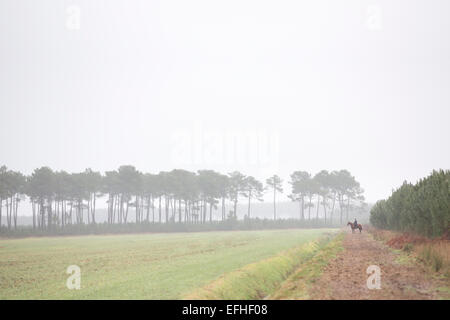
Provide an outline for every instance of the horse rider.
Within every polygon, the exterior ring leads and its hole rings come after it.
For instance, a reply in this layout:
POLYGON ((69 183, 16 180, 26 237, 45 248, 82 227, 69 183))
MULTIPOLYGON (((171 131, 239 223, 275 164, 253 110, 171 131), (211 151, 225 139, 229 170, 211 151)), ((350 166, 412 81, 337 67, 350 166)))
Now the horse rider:
POLYGON ((358 224, 356 219, 355 217, 354 224, 354 228, 357 228, 358 226, 358 224))

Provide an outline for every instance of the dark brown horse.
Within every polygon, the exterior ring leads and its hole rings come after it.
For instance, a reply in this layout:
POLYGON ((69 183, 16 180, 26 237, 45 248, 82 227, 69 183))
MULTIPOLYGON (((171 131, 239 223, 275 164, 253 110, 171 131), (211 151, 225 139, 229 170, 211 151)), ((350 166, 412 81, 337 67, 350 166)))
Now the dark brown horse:
POLYGON ((357 224, 356 228, 355 225, 353 223, 349 222, 348 223, 347 225, 350 225, 352 230, 352 233, 356 232, 355 231, 355 229, 359 229, 359 230, 361 234, 362 229, 362 225, 361 224, 357 224))

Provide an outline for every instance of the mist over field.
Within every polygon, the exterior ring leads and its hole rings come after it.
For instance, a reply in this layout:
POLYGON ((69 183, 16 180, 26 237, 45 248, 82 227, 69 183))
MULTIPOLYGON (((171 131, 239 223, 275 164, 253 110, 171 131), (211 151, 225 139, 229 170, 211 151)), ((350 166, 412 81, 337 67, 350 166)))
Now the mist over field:
POLYGON ((450 131, 447 121, 450 117, 450 49, 449 2, 444 0, 427 1, 283 1, 277 4, 267 1, 229 1, 225 3, 202 1, 134 1, 132 5, 121 1, 5 1, 0 4, 1 29, 0 72, 0 126, 1 164, 27 174, 42 166, 79 173, 87 168, 103 172, 128 163, 145 172, 156 172, 182 168, 190 170, 213 169, 223 173, 238 170, 261 180, 274 173, 286 179, 293 170, 317 171, 347 169, 362 183, 368 201, 372 203, 389 195, 393 187, 407 180, 413 182, 439 168, 449 168, 450 152, 446 147, 450 131))
MULTIPOLYGON (((281 219, 298 219, 301 215, 300 209, 298 203, 286 202, 282 202, 277 204, 278 216, 281 219)), ((255 203, 253 209, 257 214, 258 218, 263 219, 273 219, 273 203, 255 203)), ((359 211, 352 211, 350 218, 352 219, 356 217, 359 221, 368 223, 369 219, 369 208, 359 211)), ((107 222, 107 209, 98 209, 96 213, 96 221, 100 223, 107 222)), ((32 216, 22 216, 18 215, 18 225, 24 225, 31 226, 33 222, 32 216)), ((238 204, 238 217, 244 217, 247 213, 247 206, 244 204, 238 204)), ((213 210, 213 219, 216 220, 220 218, 220 214, 217 210, 213 210)), ((135 211, 130 211, 130 215, 129 222, 135 222, 135 211)), ((319 217, 322 219, 324 215, 323 208, 319 208, 319 217)), ((226 206, 226 210, 231 210, 232 206, 226 206)), ((315 217, 316 211, 312 209, 313 216, 315 217)), ((84 220, 88 220, 86 216, 84 220)), ((7 225, 5 221, 3 225, 7 225)), ((337 218, 335 223, 338 223, 337 218)))
POLYGON ((308 0, 304 1, 228 0, 132 0, 1 0, 0 5, 0 299, 94 299, 295 300, 306 299, 371 300, 450 299, 450 2, 446 0, 308 0))

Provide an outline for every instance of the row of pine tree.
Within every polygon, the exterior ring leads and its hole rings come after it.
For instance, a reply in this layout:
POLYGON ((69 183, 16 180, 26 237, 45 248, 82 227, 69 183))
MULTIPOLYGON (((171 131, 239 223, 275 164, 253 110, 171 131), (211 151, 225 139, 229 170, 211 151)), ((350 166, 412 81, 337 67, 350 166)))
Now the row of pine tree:
POLYGON ((440 236, 449 232, 450 224, 450 170, 441 170, 437 171, 433 171, 431 175, 422 179, 415 184, 404 182, 402 186, 395 190, 387 200, 380 200, 371 209, 370 221, 375 227, 402 231, 413 232, 430 237, 440 236))

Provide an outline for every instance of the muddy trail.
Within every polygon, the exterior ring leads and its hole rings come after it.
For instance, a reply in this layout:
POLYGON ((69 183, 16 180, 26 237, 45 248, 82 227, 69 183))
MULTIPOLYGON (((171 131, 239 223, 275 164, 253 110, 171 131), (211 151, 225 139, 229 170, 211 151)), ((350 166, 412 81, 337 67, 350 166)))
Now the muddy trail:
POLYGON ((444 298, 437 288, 449 284, 432 276, 425 269, 425 267, 415 262, 399 260, 399 255, 381 242, 373 239, 367 231, 363 233, 347 231, 343 241, 344 250, 328 263, 319 279, 315 281, 309 293, 310 299, 336 299, 343 300, 378 299, 435 299, 444 298), (381 270, 381 289, 368 289, 367 282, 369 276, 366 272, 369 265, 378 265, 381 270))

